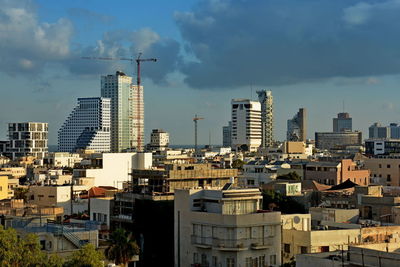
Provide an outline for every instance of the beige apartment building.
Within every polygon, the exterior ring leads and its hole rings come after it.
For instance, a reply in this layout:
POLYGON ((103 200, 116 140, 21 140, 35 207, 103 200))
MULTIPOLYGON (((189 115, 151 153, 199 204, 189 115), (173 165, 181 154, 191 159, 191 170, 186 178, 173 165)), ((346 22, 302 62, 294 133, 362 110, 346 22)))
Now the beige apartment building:
POLYGON ((371 171, 371 182, 383 185, 390 186, 400 186, 400 157, 390 156, 381 156, 377 157, 365 159, 365 167, 371 171))
POLYGON ((175 190, 175 266, 211 266, 230 267, 281 266, 281 253, 280 249, 281 239, 281 216, 280 212, 260 212, 262 196, 258 189, 231 189, 229 183, 221 190, 205 190, 197 189, 175 190))

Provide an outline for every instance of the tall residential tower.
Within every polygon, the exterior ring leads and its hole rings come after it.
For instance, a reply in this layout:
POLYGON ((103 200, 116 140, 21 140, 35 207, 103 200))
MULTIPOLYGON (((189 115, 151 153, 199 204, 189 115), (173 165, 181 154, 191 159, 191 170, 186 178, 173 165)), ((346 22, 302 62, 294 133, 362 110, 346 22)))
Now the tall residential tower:
POLYGON ((8 131, 9 143, 4 154, 8 157, 14 160, 20 157, 29 156, 33 156, 40 159, 43 158, 48 151, 48 123, 34 122, 26 122, 22 123, 9 123, 8 127, 8 131))
POLYGON ((132 84, 132 77, 128 76, 122 72, 117 71, 115 75, 101 76, 101 96, 104 97, 111 98, 111 148, 112 152, 119 152, 131 149, 137 149, 139 139, 140 141, 140 147, 143 147, 144 135, 144 118, 143 87, 141 87, 139 99, 138 98, 137 86, 132 84), (140 118, 137 114, 140 108, 140 118), (140 139, 137 136, 140 135, 140 139))
POLYGON ((261 105, 261 121, 262 133, 261 148, 265 148, 270 147, 272 146, 274 141, 273 136, 273 132, 274 128, 273 123, 274 123, 273 110, 273 100, 272 91, 261 90, 257 92, 259 101, 261 105))
POLYGON ((98 152, 110 152, 110 144, 111 140, 110 135, 110 98, 92 97, 90 98, 78 98, 78 104, 72 111, 67 119, 61 127, 58 133, 58 150, 62 152, 74 152, 78 149, 89 149, 98 152))

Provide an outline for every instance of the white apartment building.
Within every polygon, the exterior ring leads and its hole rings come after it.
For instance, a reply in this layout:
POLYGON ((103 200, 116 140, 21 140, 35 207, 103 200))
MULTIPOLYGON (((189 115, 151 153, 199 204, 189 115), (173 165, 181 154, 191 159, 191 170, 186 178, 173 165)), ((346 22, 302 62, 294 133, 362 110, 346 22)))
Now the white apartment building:
POLYGON ((110 132, 111 123, 110 118, 110 111, 111 107, 110 98, 92 97, 90 98, 78 98, 78 103, 59 130, 58 135, 58 150, 62 152, 74 152, 79 149, 84 149, 93 150, 97 152, 109 152, 110 150, 111 139, 110 132))
POLYGON ((151 140, 150 145, 151 149, 161 150, 165 150, 169 145, 169 133, 168 133, 161 129, 153 129, 151 135, 151 140))
POLYGON ((103 153, 98 161, 102 162, 100 166, 85 166, 85 168, 77 169, 72 170, 74 179, 83 178, 93 179, 93 186, 112 186, 122 190, 123 186, 123 183, 131 181, 131 175, 132 169, 148 169, 152 167, 152 153, 138 153, 103 153))
POLYGON ((139 93, 137 86, 132 84, 132 77, 128 76, 122 72, 117 71, 115 75, 107 75, 101 77, 101 96, 104 97, 111 98, 111 152, 120 152, 132 149, 142 148, 144 143, 144 112, 143 91, 143 87, 140 88, 139 93))
POLYGON ((258 149, 261 144, 262 131, 261 124, 261 106, 260 102, 254 101, 247 99, 234 99, 231 101, 232 109, 232 128, 231 132, 232 136, 232 148, 236 150, 255 151, 258 149))
POLYGON ((33 156, 37 158, 42 159, 48 151, 48 123, 34 122, 26 122, 22 123, 9 123, 8 128, 9 145, 6 147, 6 151, 5 155, 13 160, 20 157, 29 156, 33 156))
POLYGON ((273 146, 274 140, 273 133, 274 129, 273 102, 273 98, 272 93, 271 91, 261 90, 262 91, 257 91, 258 96, 260 104, 261 104, 261 117, 262 133, 262 137, 261 148, 265 148, 273 146))
POLYGON ((72 168, 76 165, 75 164, 79 163, 83 160, 82 159, 78 153, 58 152, 51 152, 47 154, 43 160, 43 164, 52 167, 68 167, 72 168))
POLYGON ((281 216, 280 212, 260 212, 262 197, 260 189, 231 189, 228 184, 221 190, 207 190, 195 189, 175 190, 175 266, 206 266, 229 267, 277 266, 281 265, 281 216))

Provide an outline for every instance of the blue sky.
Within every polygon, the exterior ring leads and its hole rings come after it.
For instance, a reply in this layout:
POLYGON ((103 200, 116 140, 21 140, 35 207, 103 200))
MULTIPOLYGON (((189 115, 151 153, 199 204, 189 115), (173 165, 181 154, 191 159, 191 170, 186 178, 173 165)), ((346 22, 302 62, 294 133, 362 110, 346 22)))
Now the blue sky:
POLYGON ((353 118, 353 128, 367 133, 368 126, 377 121, 382 123, 399 122, 398 86, 400 78, 400 23, 397 18, 400 11, 400 0, 365 1, 343 0, 284 0, 280 1, 266 0, 178 0, 118 1, 90 0, 84 1, 0 0, 0 139, 6 139, 7 123, 15 121, 49 121, 50 144, 56 144, 58 129, 73 108, 78 97, 100 96, 100 76, 120 69, 133 74, 133 66, 120 62, 98 62, 81 60, 80 56, 128 56, 141 51, 148 57, 157 57, 160 61, 143 65, 145 96, 145 118, 146 140, 152 128, 163 128, 171 133, 171 141, 175 144, 189 144, 193 142, 193 115, 198 114, 206 118, 199 123, 199 143, 207 143, 210 131, 213 143, 221 143, 221 128, 230 118, 230 99, 235 98, 254 98, 257 89, 272 89, 275 100, 275 136, 281 140, 285 138, 286 122, 301 107, 307 108, 309 115, 308 137, 313 139, 315 131, 331 131, 333 117, 341 111, 344 99, 346 109, 353 118))

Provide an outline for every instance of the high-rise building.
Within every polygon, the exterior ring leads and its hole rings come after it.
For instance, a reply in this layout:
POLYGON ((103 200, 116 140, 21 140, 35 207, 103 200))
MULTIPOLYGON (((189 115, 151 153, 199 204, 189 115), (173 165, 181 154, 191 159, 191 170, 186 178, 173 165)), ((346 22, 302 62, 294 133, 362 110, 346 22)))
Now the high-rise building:
POLYGON ((390 128, 386 126, 382 126, 381 124, 376 122, 377 123, 375 123, 369 127, 369 138, 372 139, 385 139, 390 138, 390 128))
POLYGON ((273 133, 274 129, 273 122, 274 124, 273 107, 273 100, 272 91, 261 90, 257 92, 259 101, 261 105, 261 121, 262 135, 261 148, 265 148, 273 146, 274 140, 273 133))
POLYGON ((98 152, 110 152, 111 146, 111 142, 110 127, 111 123, 110 118, 111 102, 109 98, 93 97, 89 98, 78 98, 78 102, 76 107, 72 111, 58 132, 58 150, 64 152, 74 152, 78 149, 89 149, 98 152))
POLYGON ((383 126, 379 123, 375 123, 369 127, 369 138, 372 139, 400 139, 400 126, 396 123, 392 123, 391 122, 389 126, 383 126))
POLYGON ((223 126, 223 147, 231 147, 232 143, 232 123, 230 120, 228 123, 228 126, 223 126))
POLYGON ((153 129, 152 131, 150 141, 151 139, 150 145, 151 149, 161 150, 165 150, 169 145, 169 133, 161 129, 153 129))
POLYGON ((9 143, 4 154, 11 159, 15 159, 20 157, 29 156, 33 156, 40 159, 43 158, 48 151, 48 123, 34 122, 26 122, 22 123, 9 123, 8 127, 8 131, 9 143))
POLYGON ((293 118, 288 120, 287 123, 287 141, 301 141, 306 142, 307 134, 307 112, 305 108, 300 108, 299 110, 293 118))
POLYGON ((352 131, 352 119, 349 114, 350 113, 338 113, 337 116, 337 118, 333 118, 333 131, 335 132, 339 132, 352 131))
POLYGON ((143 87, 140 88, 139 94, 140 94, 138 99, 138 87, 132 84, 132 77, 128 76, 122 72, 117 71, 115 75, 107 75, 101 77, 101 96, 104 97, 111 98, 111 148, 112 152, 120 152, 125 150, 136 149, 139 147, 143 147, 144 137, 144 115, 143 92, 143 87), (138 110, 140 110, 140 115, 138 114, 138 110))
POLYGON ((232 109, 232 148, 247 151, 256 151, 261 144, 261 107, 260 102, 254 101, 247 99, 234 99, 231 101, 232 109))

